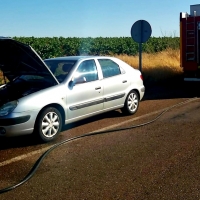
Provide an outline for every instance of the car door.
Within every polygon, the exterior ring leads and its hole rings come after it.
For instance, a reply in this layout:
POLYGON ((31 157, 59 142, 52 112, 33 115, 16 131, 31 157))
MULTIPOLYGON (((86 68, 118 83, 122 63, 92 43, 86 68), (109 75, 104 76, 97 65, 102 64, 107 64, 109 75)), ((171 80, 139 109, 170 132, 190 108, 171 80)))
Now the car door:
POLYGON ((113 60, 109 59, 105 58, 107 59, 98 59, 98 61, 100 65, 102 70, 103 78, 102 82, 104 91, 104 109, 107 109, 116 108, 124 104, 125 98, 126 98, 125 93, 126 90, 130 84, 130 82, 127 77, 124 70, 115 62, 113 60))
POLYGON ((97 68, 94 59, 89 59, 91 60, 86 60, 80 63, 80 64, 77 69, 73 75, 73 79, 72 84, 70 87, 70 90, 68 96, 67 94, 68 114, 68 119, 71 121, 75 121, 86 117, 102 110, 103 108, 102 86, 102 85, 101 81, 99 81, 97 68))

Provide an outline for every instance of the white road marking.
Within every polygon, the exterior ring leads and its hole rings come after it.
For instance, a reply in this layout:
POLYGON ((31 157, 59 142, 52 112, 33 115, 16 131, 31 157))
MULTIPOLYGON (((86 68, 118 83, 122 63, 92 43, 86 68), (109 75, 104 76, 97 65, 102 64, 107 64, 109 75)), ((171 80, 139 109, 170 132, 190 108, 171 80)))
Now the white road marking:
MULTIPOLYGON (((45 147, 38 150, 33 151, 29 153, 18 156, 2 162, 0 163, 0 167, 19 161, 32 156, 37 154, 41 154, 48 150, 49 149, 55 145, 50 145, 52 146, 45 147)), ((117 127, 128 123, 131 122, 144 118, 163 112, 163 111, 174 107, 175 106, 171 106, 160 110, 155 111, 141 116, 133 118, 134 119, 127 120, 123 122, 113 125, 94 131, 92 132, 106 131, 104 130, 112 129, 117 127)), ((194 98, 187 100, 175 105, 182 105, 196 100, 199 98, 194 98)))
POLYGON ((2 162, 0 163, 0 167, 3 166, 10 164, 14 162, 16 162, 32 156, 37 154, 42 153, 46 151, 54 145, 52 145, 35 151, 33 151, 29 153, 18 156, 2 162))

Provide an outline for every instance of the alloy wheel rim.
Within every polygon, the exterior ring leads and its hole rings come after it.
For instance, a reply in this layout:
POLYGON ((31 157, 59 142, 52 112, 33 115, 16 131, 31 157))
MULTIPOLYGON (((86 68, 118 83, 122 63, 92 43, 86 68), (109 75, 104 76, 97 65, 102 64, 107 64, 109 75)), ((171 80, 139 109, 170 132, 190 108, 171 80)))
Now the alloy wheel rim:
POLYGON ((58 133, 60 122, 59 124, 59 119, 58 115, 54 112, 51 112, 47 113, 44 117, 42 121, 42 132, 44 136, 49 138, 52 137, 57 134, 57 131, 58 133))
POLYGON ((138 99, 136 94, 132 93, 131 93, 128 98, 128 107, 131 112, 133 112, 137 109, 138 105, 138 99))

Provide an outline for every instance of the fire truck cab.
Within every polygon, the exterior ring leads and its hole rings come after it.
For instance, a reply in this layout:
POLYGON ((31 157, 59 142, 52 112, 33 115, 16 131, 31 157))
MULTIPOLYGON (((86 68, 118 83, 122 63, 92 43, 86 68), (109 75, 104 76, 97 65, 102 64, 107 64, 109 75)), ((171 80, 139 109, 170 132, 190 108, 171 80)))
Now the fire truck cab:
POLYGON ((196 5, 190 5, 190 14, 182 12, 180 14, 180 64, 183 69, 184 75, 184 81, 200 81, 200 4, 196 5))

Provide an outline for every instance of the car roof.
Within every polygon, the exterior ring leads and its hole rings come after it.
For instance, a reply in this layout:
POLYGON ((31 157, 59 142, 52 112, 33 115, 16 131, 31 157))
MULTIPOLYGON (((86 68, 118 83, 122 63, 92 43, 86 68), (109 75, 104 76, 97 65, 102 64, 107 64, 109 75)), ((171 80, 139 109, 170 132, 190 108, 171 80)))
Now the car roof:
POLYGON ((75 61, 91 58, 110 58, 112 57, 104 56, 94 56, 90 55, 88 56, 72 56, 58 57, 45 59, 45 61, 52 60, 77 60, 75 61))

